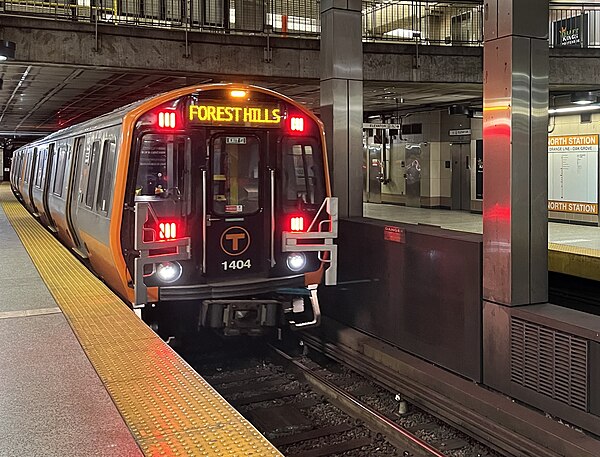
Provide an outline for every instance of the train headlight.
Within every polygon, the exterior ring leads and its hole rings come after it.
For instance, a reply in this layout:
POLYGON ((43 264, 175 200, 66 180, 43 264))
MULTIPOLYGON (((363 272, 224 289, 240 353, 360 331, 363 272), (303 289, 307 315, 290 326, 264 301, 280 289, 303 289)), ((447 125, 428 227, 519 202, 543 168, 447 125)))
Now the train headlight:
POLYGON ((306 265, 306 257, 304 253, 290 253, 287 258, 286 262, 289 269, 295 272, 302 270, 306 265))
POLYGON ((177 281, 181 277, 182 273, 182 269, 181 265, 177 262, 163 262, 156 265, 156 274, 160 280, 166 283, 171 283, 177 281))

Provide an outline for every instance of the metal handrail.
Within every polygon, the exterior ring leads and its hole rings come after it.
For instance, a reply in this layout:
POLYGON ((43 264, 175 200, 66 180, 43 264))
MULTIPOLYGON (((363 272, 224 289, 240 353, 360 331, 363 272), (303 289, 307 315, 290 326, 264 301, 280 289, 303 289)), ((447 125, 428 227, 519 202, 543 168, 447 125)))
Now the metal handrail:
MULTIPOLYGON (((320 4, 318 0, 0 0, 0 15, 14 15, 122 26, 145 27, 184 31, 188 34, 196 32, 261 35, 266 36, 318 38, 320 34, 320 4)), ((364 41, 410 43, 418 45, 479 46, 483 45, 483 6, 481 1, 465 0, 454 2, 387 0, 363 0, 362 13, 362 32, 364 41)), ((600 48, 600 3, 578 3, 550 2, 549 40, 551 47, 574 46, 600 48), (580 26, 581 39, 572 38, 577 26, 580 26)))

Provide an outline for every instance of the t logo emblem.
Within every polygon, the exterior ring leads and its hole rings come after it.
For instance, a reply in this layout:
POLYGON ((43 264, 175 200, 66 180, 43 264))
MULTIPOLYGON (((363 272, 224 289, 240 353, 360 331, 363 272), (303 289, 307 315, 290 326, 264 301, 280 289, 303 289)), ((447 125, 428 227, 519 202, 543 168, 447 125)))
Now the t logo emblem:
POLYGON ((236 252, 240 250, 239 244, 240 246, 240 240, 244 240, 247 236, 243 233, 230 233, 225 236, 226 240, 231 240, 232 244, 232 249, 235 253, 236 252))
POLYGON ((248 232, 245 228, 238 226, 228 227, 222 234, 220 241, 221 249, 227 254, 231 256, 237 256, 242 254, 247 250, 250 245, 251 240, 248 232))

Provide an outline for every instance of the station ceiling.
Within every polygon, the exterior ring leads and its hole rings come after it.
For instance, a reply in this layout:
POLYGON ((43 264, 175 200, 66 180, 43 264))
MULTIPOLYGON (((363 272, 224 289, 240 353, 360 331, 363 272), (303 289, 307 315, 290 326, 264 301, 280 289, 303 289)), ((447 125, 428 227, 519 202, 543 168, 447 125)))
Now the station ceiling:
MULTIPOLYGON (((0 135, 29 132, 37 133, 48 132, 84 121, 129 103, 155 94, 190 85, 208 82, 219 82, 223 79, 215 75, 173 75, 131 71, 118 73, 113 70, 17 64, 0 64, 0 76, 3 80, 3 86, 0 92, 0 135)), ((477 84, 466 84, 462 85, 405 83, 399 84, 367 82, 364 87, 364 111, 393 111, 397 109, 409 110, 415 107, 462 102, 481 99, 481 86, 477 84)), ((245 82, 259 84, 287 95, 317 112, 319 107, 319 81, 261 80, 246 80, 245 82)))
MULTIPOLYGON (((0 92, 0 136, 7 136, 16 133, 22 135, 49 132, 87 120, 129 103, 149 96, 181 87, 208 82, 219 82, 223 79, 216 75, 181 74, 175 75, 130 71, 117 73, 113 70, 60 66, 12 64, 0 64, 0 76, 3 80, 3 86, 0 92)), ((372 114, 384 112, 392 113, 398 110, 406 112, 459 103, 475 104, 481 106, 482 88, 480 84, 453 84, 364 82, 364 111, 372 114)), ((289 96, 315 111, 319 110, 319 81, 267 80, 245 80, 244 82, 258 84, 289 96)))

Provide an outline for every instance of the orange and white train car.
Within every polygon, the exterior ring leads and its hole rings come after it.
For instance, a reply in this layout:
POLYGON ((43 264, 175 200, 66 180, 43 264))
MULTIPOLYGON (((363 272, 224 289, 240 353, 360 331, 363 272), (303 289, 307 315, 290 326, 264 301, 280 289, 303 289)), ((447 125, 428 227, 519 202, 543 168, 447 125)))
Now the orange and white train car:
POLYGON ((196 316, 201 326, 221 329, 225 334, 256 333, 287 324, 299 327, 319 324, 318 286, 323 282, 333 284, 336 279, 337 202, 331 195, 323 125, 315 115, 285 96, 254 86, 234 84, 209 84, 180 89, 128 105, 106 115, 56 132, 14 152, 10 176, 11 188, 26 207, 68 247, 81 257, 100 278, 144 317, 177 319, 173 310, 185 308, 196 316))

